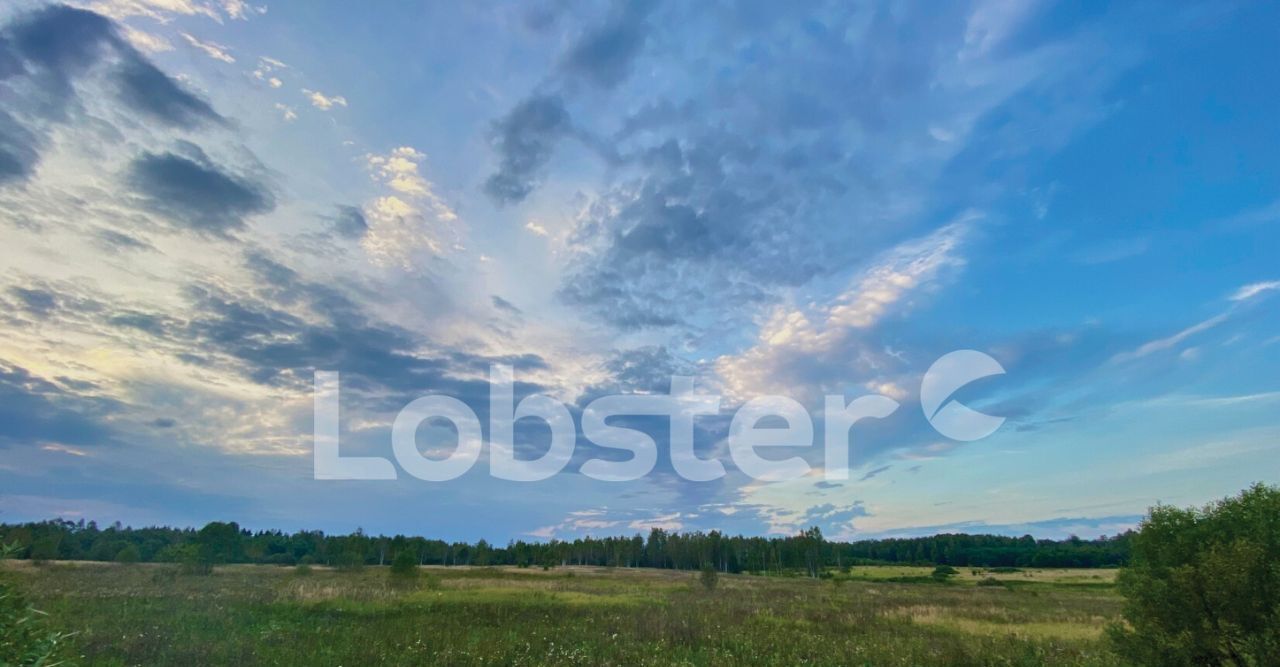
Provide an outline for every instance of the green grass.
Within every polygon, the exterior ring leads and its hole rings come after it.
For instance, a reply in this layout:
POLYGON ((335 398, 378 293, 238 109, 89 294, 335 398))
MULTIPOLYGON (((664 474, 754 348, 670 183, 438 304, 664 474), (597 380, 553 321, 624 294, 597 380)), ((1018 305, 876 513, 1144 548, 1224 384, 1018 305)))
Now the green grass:
POLYGON ((967 568, 950 583, 894 583, 883 579, 914 577, 921 568, 857 568, 839 581, 723 574, 715 591, 703 591, 693 572, 564 567, 548 571, 508 568, 428 568, 435 583, 422 576, 410 583, 396 582, 383 567, 348 573, 319 568, 302 577, 289 568, 238 566, 218 568, 212 576, 191 576, 157 565, 61 564, 34 567, 24 562, 5 565, 57 628, 75 632, 80 664, 91 665, 436 665, 440 664, 787 665, 1118 665, 1099 636, 1101 628, 1117 615, 1120 601, 1108 582, 1087 571, 1034 571, 1000 576, 1033 584, 980 588, 967 568))

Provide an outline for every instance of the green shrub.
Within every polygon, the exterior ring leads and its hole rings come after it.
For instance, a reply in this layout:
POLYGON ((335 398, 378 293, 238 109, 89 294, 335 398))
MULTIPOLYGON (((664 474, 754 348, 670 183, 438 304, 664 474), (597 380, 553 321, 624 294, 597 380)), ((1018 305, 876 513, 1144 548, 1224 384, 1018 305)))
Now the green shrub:
POLYGON ((299 563, 294 569, 294 574, 301 576, 308 576, 313 573, 313 569, 311 565, 306 563, 299 563))
POLYGON ((115 562, 123 564, 135 564, 139 562, 141 558, 139 551, 135 545, 127 545, 118 552, 114 558, 115 562))
POLYGON ((401 551, 395 555, 390 566, 390 572, 392 576, 401 579, 411 579, 416 578, 419 573, 417 559, 413 554, 408 551, 401 551))
POLYGON ((1005 587, 1005 583, 993 577, 985 577, 977 582, 976 586, 983 587, 1005 587))
MULTIPOLYGON (((0 665, 19 667, 51 666, 64 663, 63 656, 68 653, 69 634, 49 630, 44 626, 43 613, 33 607, 4 573, 0 571, 0 665)), ((4 560, 17 551, 16 545, 0 546, 0 560, 4 560)))
POLYGON ((339 555, 337 561, 337 569, 346 572, 354 572, 362 570, 365 565, 365 561, 364 554, 354 549, 348 549, 339 555))
POLYGON ((712 591, 717 587, 719 577, 718 573, 712 565, 708 564, 704 565, 699 575, 699 582, 705 591, 712 591))
POLYGON ((1116 584, 1127 600, 1122 613, 1125 623, 1114 623, 1107 631, 1118 653, 1132 663, 1150 665, 1274 665, 1280 652, 1280 539, 1280 487, 1258 484, 1236 496, 1199 509, 1182 509, 1166 506, 1153 507, 1133 540, 1131 565, 1120 572, 1116 584))
POLYGON ((168 555, 178 564, 180 573, 188 575, 208 575, 213 572, 213 562, 201 554, 201 550, 195 544, 184 544, 170 549, 168 555))
POLYGON ((947 581, 951 577, 959 574, 959 571, 948 565, 940 565, 935 568, 931 574, 931 576, 934 580, 941 581, 947 581))

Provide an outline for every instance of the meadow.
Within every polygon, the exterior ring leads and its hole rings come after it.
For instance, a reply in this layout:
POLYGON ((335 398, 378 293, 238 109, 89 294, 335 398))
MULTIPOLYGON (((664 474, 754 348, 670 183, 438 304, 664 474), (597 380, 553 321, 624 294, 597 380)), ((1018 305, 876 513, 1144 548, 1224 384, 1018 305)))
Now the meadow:
POLYGON ((462 664, 721 665, 1118 665, 1101 632, 1119 614, 1121 599, 1114 589, 1114 570, 1025 570, 1002 573, 964 567, 943 583, 931 578, 932 568, 863 566, 828 572, 821 578, 720 574, 709 589, 695 572, 634 568, 422 567, 411 577, 395 577, 383 566, 347 571, 255 565, 220 565, 209 575, 184 574, 174 565, 10 561, 2 564, 56 629, 71 631, 79 665, 418 665, 462 664))

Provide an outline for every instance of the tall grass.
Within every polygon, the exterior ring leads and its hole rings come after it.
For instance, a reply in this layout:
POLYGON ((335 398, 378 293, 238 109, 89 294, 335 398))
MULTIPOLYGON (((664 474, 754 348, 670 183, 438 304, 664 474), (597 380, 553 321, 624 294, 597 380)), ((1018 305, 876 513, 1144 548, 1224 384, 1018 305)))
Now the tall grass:
POLYGON ((85 665, 409 665, 468 664, 741 665, 1116 665, 1097 632, 1118 613, 1119 599, 1109 588, 1040 582, 1009 588, 982 588, 959 581, 944 583, 895 583, 840 576, 841 583, 814 579, 719 575, 712 595, 694 572, 564 567, 548 571, 499 568, 427 568, 411 587, 382 567, 349 572, 316 567, 310 576, 298 577, 290 567, 221 566, 208 576, 189 576, 160 565, 123 567, 104 564, 17 568, 14 572, 61 627, 82 629, 77 641, 85 665))

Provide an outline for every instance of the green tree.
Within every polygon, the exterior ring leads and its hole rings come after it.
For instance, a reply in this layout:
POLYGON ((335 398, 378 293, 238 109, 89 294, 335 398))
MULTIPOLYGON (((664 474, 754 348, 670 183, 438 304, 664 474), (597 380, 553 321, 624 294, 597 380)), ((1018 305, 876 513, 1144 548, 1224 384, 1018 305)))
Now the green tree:
POLYGON ((1119 653, 1128 660, 1145 665, 1232 665, 1240 667, 1279 664, 1280 648, 1280 488, 1258 484, 1236 496, 1198 509, 1182 509, 1166 506, 1154 507, 1133 540, 1131 565, 1120 572, 1117 585, 1127 600, 1123 612, 1124 624, 1113 625, 1108 632, 1119 653))
POLYGON ((139 562, 141 557, 138 548, 133 545, 125 545, 116 555, 114 559, 116 563, 127 564, 134 564, 139 562))
POLYGON ((197 534, 196 542, 201 560, 210 565, 241 561, 243 557, 243 544, 240 529, 236 522, 211 522, 203 527, 197 534))
POLYGON ((400 579, 415 579, 419 572, 417 559, 414 554, 407 550, 403 550, 396 553, 393 559, 390 567, 390 571, 393 576, 400 579))
POLYGON ((703 588, 708 591, 712 591, 718 586, 718 573, 714 566, 708 563, 701 570, 699 577, 699 581, 703 588))
POLYGON ((38 563, 57 559, 59 550, 61 536, 57 534, 50 534, 35 540, 32 545, 29 555, 30 559, 38 563))

